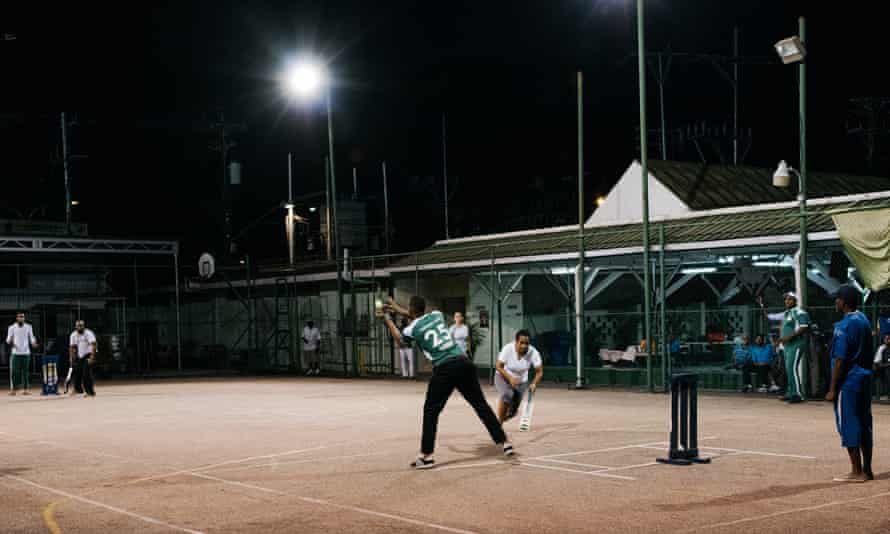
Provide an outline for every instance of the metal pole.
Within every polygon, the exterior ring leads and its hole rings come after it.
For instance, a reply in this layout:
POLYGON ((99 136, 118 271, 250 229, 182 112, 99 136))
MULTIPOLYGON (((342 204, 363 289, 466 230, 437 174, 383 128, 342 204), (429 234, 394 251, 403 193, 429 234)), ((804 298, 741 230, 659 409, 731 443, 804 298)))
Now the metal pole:
POLYGON ((133 266, 134 296, 135 304, 134 314, 137 322, 136 326, 135 353, 138 371, 144 371, 140 360, 142 355, 141 346, 142 342, 141 335, 141 319, 142 321, 139 305, 139 285, 137 265, 136 259, 134 257, 133 266))
POLYGON ((288 186, 286 231, 288 242, 288 251, 289 265, 292 269, 295 263, 294 222, 294 208, 292 190, 292 154, 288 153, 288 186))
POLYGON ((250 261, 249 255, 245 255, 245 271, 246 293, 247 303, 248 325, 248 349, 251 350, 255 348, 254 343, 254 318, 252 302, 251 274, 250 261))
POLYGON ((389 215, 388 192, 387 168, 385 160, 382 163, 383 186, 384 200, 384 216, 385 252, 388 256, 390 253, 390 232, 389 215))
MULTIPOLYGON (((806 211, 807 199, 807 161, 806 138, 806 63, 804 59, 799 64, 799 100, 800 134, 800 189, 799 193, 800 215, 800 265, 799 269, 800 287, 799 304, 801 308, 806 308, 808 300, 807 281, 807 252, 808 236, 806 211)), ((804 45, 806 38, 805 31, 805 17, 799 17, 799 38, 804 45)))
POLYGON ((362 373, 359 367, 358 342, 358 311, 357 306, 356 283, 354 264, 353 258, 344 256, 348 261, 350 276, 351 307, 352 311, 351 331, 352 337, 352 356, 354 376, 358 376, 362 373))
POLYGON ((658 54, 658 74, 660 115, 661 127, 661 143, 662 147, 661 154, 663 160, 668 160, 667 147, 667 138, 664 94, 664 88, 663 55, 660 51, 658 54))
POLYGON ((444 202, 445 238, 450 240, 449 219, 449 201, 448 184, 447 161, 447 147, 446 124, 446 116, 443 111, 442 118, 442 143, 443 165, 444 202))
POLYGON ((650 315, 651 291, 649 248, 649 218, 647 132, 646 111, 646 66, 644 24, 644 0, 637 0, 637 29, 638 51, 639 91, 640 154, 642 187, 643 248, 644 282, 644 337, 649 355, 647 359, 647 382, 649 391, 654 393, 654 384, 652 378, 652 360, 651 356, 654 352, 651 346, 651 319, 650 315))
POLYGON ((331 94, 330 87, 326 92, 326 104, 328 128, 329 159, 330 163, 330 189, 331 193, 330 197, 332 208, 332 227, 333 243, 337 256, 336 276, 337 284, 337 329, 340 340, 340 346, 344 363, 344 376, 348 375, 346 356, 346 340, 342 333, 343 322, 342 275, 339 259, 340 257, 337 206, 336 179, 333 134, 331 94))
POLYGON ((357 176, 357 168, 353 166, 353 193, 352 197, 354 201, 358 199, 357 176))
POLYGON ((61 112, 62 148, 62 157, 65 192, 65 200, 66 204, 65 208, 66 218, 66 234, 71 235, 72 210, 71 201, 72 203, 68 162, 69 164, 67 138, 67 124, 65 116, 65 112, 61 112))
POLYGON ((575 275, 575 320, 576 342, 576 378, 575 389, 583 388, 584 327, 584 299, 583 282, 585 257, 584 234, 584 156, 583 133, 583 72, 577 71, 577 141, 578 163, 578 240, 579 250, 578 263, 575 275))
POLYGON ((176 325, 177 359, 177 366, 179 371, 182 371, 182 362, 181 323, 181 314, 180 291, 180 281, 178 257, 178 243, 174 255, 175 288, 176 325))
POLYGON ((326 156, 324 161, 325 169, 326 204, 325 208, 326 222, 325 220, 326 232, 326 256, 328 261, 331 261, 333 257, 333 233, 331 217, 332 217, 331 198, 331 182, 330 178, 331 170, 329 157, 326 156))
POLYGON ((732 140, 733 146, 733 165, 738 165, 739 147, 739 142, 738 138, 739 132, 739 127, 738 123, 739 115, 739 54, 740 50, 739 41, 739 27, 734 27, 733 60, 733 136, 732 140))
POLYGON ((667 392, 668 388, 667 369, 667 359, 669 354, 668 343, 669 338, 666 328, 666 296, 665 261, 665 231, 663 222, 659 227, 659 239, 660 243, 659 258, 659 285, 660 315, 659 319, 660 323, 661 341, 661 372, 663 391, 667 392))
POLYGON ((495 306, 495 248, 491 247, 491 260, 489 284, 490 299, 489 316, 489 329, 490 351, 490 372, 489 383, 494 385, 495 367, 495 355, 494 326, 493 317, 495 306))

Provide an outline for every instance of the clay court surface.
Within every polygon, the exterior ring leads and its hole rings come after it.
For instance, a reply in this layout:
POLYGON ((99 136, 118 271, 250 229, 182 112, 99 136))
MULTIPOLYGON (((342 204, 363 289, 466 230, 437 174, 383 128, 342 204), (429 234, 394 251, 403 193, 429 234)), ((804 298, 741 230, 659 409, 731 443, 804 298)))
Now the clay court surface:
POLYGON ((531 432, 519 433, 516 419, 506 426, 520 453, 515 461, 505 462, 466 403, 455 393, 441 418, 435 469, 417 472, 406 467, 418 450, 424 383, 381 380, 336 380, 305 378, 99 384, 97 398, 0 398, 0 501, 3 532, 260 532, 451 533, 682 532, 890 532, 890 463, 881 432, 890 424, 890 406, 875 406, 877 481, 856 485, 832 484, 832 476, 847 471, 848 463, 834 431, 830 405, 821 402, 790 406, 764 396, 699 395, 702 452, 714 458, 713 464, 682 467, 653 464, 666 450, 668 397, 636 392, 542 388, 537 396, 531 432))

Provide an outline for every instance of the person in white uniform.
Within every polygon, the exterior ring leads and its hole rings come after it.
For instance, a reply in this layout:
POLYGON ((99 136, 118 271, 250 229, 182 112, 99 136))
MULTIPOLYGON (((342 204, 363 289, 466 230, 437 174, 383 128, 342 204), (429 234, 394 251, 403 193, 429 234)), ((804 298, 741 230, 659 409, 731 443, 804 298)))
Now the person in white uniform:
MULTIPOLYGON (((415 375, 415 368, 414 363, 415 359, 413 342, 410 338, 402 337, 399 341, 400 366, 403 378, 413 378, 415 375)), ((406 316, 400 323, 399 327, 402 332, 409 326, 410 322, 406 316)))
POLYGON ((469 327, 465 323, 464 315, 460 312, 456 312, 453 317, 455 321, 449 330, 454 341, 472 361, 472 351, 470 331, 469 327))
POLYGON ((38 343, 33 331, 31 324, 25 322, 25 312, 17 312, 16 317, 16 322, 9 326, 7 333, 6 342, 11 348, 10 369, 10 396, 16 395, 16 389, 21 386, 23 395, 30 395, 29 384, 31 349, 37 347, 38 343))
POLYGON ((516 332, 515 341, 504 346, 499 354, 497 362, 497 373, 495 377, 495 385, 499 395, 497 407, 498 420, 502 423, 514 416, 526 391, 534 392, 538 384, 543 378, 543 363, 539 352, 530 343, 530 333, 523 329, 516 332), (535 378, 529 383, 529 368, 535 368, 535 378))
POLYGON ((76 392, 91 397, 95 396, 94 383, 92 373, 92 365, 94 365, 97 351, 97 340, 93 331, 86 328, 84 320, 76 320, 75 329, 70 336, 70 358, 73 371, 74 389, 72 393, 76 392))

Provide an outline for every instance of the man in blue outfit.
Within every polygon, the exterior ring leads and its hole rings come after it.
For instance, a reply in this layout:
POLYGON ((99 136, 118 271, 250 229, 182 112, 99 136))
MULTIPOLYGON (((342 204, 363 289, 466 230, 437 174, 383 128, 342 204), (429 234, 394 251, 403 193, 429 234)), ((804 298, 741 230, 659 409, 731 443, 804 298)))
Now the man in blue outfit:
POLYGON ((859 483, 874 479, 871 467, 873 444, 873 435, 871 405, 872 373, 872 333, 868 318, 858 309, 861 299, 860 291, 849 285, 840 286, 835 296, 836 309, 844 314, 843 319, 835 325, 830 355, 832 368, 830 388, 825 400, 833 401, 837 427, 843 447, 847 449, 851 462, 851 472, 834 478, 834 481, 859 483))

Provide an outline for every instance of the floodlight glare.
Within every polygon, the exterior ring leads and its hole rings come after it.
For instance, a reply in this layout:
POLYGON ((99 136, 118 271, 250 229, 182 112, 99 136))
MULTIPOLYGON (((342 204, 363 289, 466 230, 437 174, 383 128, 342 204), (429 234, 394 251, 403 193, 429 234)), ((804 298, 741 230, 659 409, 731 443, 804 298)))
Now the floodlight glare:
POLYGON ((784 64, 789 64, 803 61, 806 55, 806 50, 799 37, 795 36, 781 40, 774 45, 777 53, 784 64))
POLYGON ((323 67, 317 63, 308 61, 303 61, 292 66, 284 77, 285 87, 289 95, 305 98, 318 94, 325 81, 325 76, 323 67))

